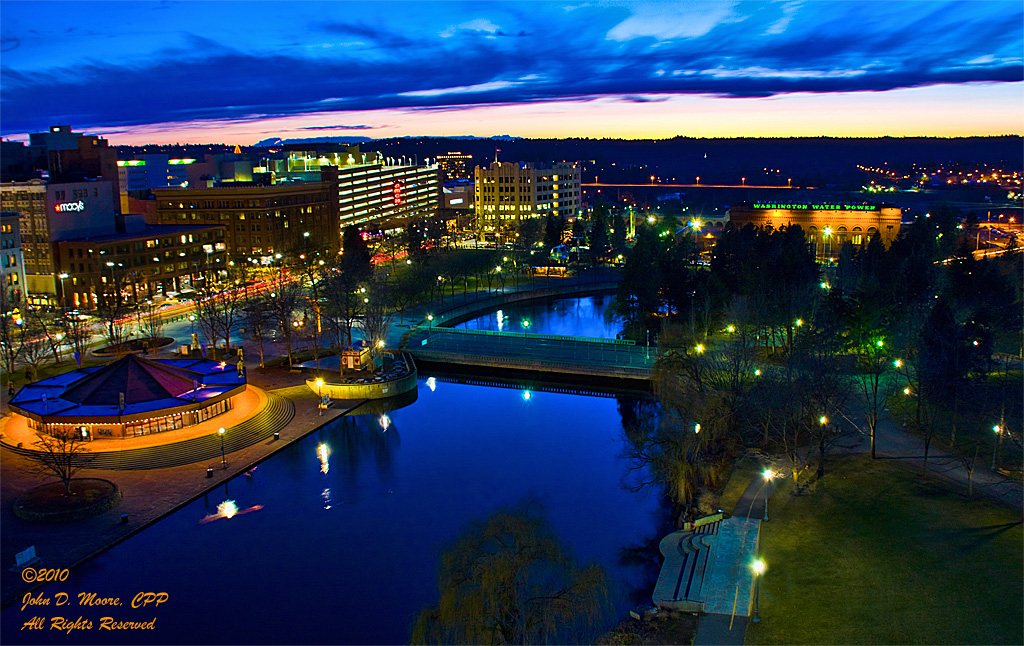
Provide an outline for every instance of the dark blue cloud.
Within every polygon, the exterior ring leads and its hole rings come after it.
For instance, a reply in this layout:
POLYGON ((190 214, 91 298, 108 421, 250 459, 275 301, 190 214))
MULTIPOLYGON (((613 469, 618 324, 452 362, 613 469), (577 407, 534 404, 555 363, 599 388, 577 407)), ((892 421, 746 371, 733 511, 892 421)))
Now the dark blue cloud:
MULTIPOLYGON (((52 123, 72 123, 81 128, 214 119, 252 119, 336 110, 405 109, 457 109, 469 106, 564 100, 587 101, 608 95, 632 102, 662 100, 672 95, 702 94, 726 97, 766 97, 789 93, 875 92, 940 84, 1020 82, 1024 77, 1021 55, 1024 15, 1019 4, 829 3, 790 6, 762 3, 742 6, 698 35, 672 35, 672 14, 633 27, 638 33, 616 40, 607 35, 629 15, 622 7, 582 6, 570 12, 551 5, 487 5, 491 18, 463 15, 442 32, 382 15, 379 22, 331 17, 312 23, 298 41, 322 40, 324 49, 313 56, 305 45, 291 44, 269 53, 228 40, 188 34, 145 60, 92 60, 28 71, 6 63, 0 67, 4 133, 38 130, 52 123)), ((4 32, 4 44, 17 41, 17 34, 4 32)), ((364 129, 368 126, 332 126, 336 129, 364 129)))

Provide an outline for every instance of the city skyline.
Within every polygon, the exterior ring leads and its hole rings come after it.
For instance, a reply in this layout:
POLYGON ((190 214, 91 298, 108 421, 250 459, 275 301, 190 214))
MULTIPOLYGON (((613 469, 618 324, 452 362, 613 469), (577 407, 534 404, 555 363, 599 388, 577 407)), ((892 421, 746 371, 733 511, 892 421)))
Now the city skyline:
POLYGON ((645 2, 557 3, 254 3, 241 12, 237 3, 2 3, 3 137, 20 140, 57 122, 107 137, 116 144, 224 142, 250 144, 270 137, 363 136, 474 136, 651 138, 761 136, 952 136, 1022 134, 1024 14, 1019 3, 698 2, 675 5, 645 2))

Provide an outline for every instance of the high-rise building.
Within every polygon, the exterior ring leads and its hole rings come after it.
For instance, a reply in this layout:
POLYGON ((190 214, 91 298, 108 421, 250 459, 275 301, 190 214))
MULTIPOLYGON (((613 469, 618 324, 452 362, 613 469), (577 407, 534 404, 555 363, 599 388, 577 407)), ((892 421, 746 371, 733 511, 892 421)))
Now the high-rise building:
POLYGON ((24 261, 20 231, 20 214, 15 212, 0 212, 0 289, 4 289, 8 297, 7 302, 13 304, 21 302, 24 292, 26 282, 24 261))
POLYGON ((473 156, 459 152, 449 152, 437 156, 437 161, 442 173, 442 182, 447 182, 457 180, 472 180, 473 156))
POLYGON ((475 183, 474 205, 476 214, 476 230, 483 240, 493 237, 504 239, 511 235, 522 219, 552 215, 558 217, 574 217, 580 213, 581 204, 580 163, 566 163, 543 166, 522 162, 493 162, 488 168, 477 166, 474 173, 475 183))

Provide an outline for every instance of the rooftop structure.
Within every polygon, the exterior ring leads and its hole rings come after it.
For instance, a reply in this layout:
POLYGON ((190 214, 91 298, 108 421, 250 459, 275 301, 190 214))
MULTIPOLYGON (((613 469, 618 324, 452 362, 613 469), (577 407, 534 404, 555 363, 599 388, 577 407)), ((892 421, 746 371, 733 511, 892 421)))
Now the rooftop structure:
POLYGON ((38 432, 52 434, 55 430, 73 427, 81 431, 85 440, 101 437, 123 438, 182 428, 204 421, 230 409, 230 398, 246 389, 246 377, 227 364, 204 360, 151 360, 131 354, 104 366, 80 369, 26 385, 10 402, 11 410, 29 419, 30 428, 38 432))

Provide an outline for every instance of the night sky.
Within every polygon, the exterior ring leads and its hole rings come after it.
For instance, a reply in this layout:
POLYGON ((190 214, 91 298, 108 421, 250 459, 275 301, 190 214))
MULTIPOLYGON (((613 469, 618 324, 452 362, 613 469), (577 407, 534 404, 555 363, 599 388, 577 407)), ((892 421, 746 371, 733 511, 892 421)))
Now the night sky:
POLYGON ((110 138, 113 143, 222 142, 249 144, 268 137, 455 135, 545 137, 987 135, 1024 133, 1024 5, 1020 2, 613 2, 63 2, 2 1, 2 83, 0 133, 15 140, 58 123, 110 138))

